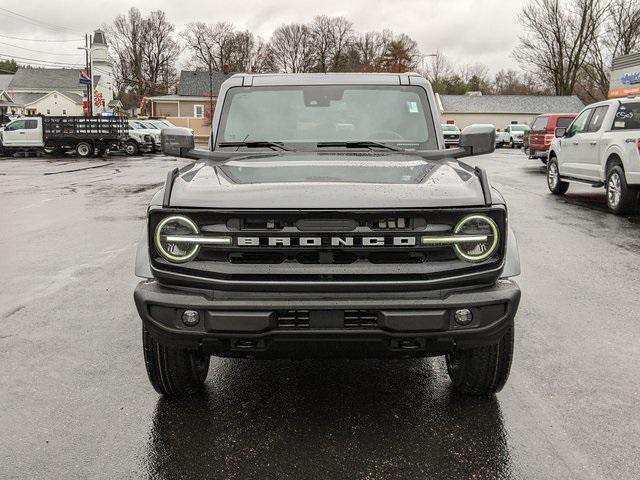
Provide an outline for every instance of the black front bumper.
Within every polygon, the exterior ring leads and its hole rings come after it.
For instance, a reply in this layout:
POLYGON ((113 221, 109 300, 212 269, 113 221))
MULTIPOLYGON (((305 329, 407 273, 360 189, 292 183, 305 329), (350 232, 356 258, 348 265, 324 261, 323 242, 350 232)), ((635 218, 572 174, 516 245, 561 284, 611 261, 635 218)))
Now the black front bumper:
POLYGON ((520 290, 515 282, 500 279, 495 285, 472 288, 416 292, 360 293, 314 293, 236 292, 169 288, 154 281, 143 281, 136 287, 134 295, 136 306, 145 326, 162 343, 190 348, 200 348, 216 356, 276 358, 289 357, 394 357, 442 355, 458 348, 463 349, 495 343, 512 324, 520 299, 520 290), (473 321, 467 326, 458 325, 454 319, 455 310, 469 308, 473 314, 473 321), (183 324, 181 318, 186 309, 199 311, 200 322, 191 328, 183 324), (346 322, 358 311, 374 322, 365 324, 346 322), (291 325, 288 319, 300 312, 306 320, 303 325, 291 325))

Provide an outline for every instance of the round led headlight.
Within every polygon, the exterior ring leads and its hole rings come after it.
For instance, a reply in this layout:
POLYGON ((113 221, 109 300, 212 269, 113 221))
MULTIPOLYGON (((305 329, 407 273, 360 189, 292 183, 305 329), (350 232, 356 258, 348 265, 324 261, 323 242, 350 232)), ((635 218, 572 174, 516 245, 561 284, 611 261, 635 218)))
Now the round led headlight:
POLYGON ((485 260, 493 255, 497 249, 499 244, 499 230, 495 221, 486 215, 477 214, 465 217, 457 224, 454 230, 455 235, 463 237, 468 237, 469 241, 460 241, 455 243, 454 248, 456 255, 461 259, 470 262, 480 262, 485 260))
POLYGON ((166 259, 175 263, 182 263, 190 261, 198 255, 201 245, 188 240, 199 234, 199 230, 196 224, 187 217, 177 215, 165 218, 157 225, 154 236, 154 243, 159 253, 166 259), (185 241, 180 241, 180 236, 185 236, 185 241))

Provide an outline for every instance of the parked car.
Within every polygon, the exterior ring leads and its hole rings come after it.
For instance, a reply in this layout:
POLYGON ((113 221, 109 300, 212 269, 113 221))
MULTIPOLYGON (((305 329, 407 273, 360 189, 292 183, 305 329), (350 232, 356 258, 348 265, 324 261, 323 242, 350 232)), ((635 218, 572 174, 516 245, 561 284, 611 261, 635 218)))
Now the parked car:
POLYGON ((521 148, 524 143, 524 133, 530 129, 529 125, 521 124, 513 124, 508 126, 504 130, 496 132, 496 144, 499 148, 507 144, 511 148, 521 148))
MULTIPOLYGON (((177 127, 166 119, 148 119, 143 121, 150 127, 155 129, 159 132, 165 128, 175 128, 177 127)), ((187 130, 193 134, 193 129, 187 127, 187 130)))
POLYGON ((461 131, 456 125, 448 124, 441 125, 443 133, 445 145, 446 148, 457 147, 459 146, 460 136, 461 131))
POLYGON ((20 151, 41 152, 47 153, 52 152, 62 153, 73 149, 79 157, 88 157, 94 154, 101 154, 108 150, 121 149, 128 135, 128 126, 124 117, 112 116, 36 116, 34 117, 22 117, 8 123, 0 133, 0 154, 9 154, 20 151))
POLYGON ((556 128, 565 128, 569 126, 577 115, 576 113, 551 113, 541 115, 536 118, 532 124, 529 136, 529 141, 528 154, 530 159, 540 159, 545 165, 547 162, 549 148, 554 138, 554 133, 556 128))
POLYGON ((131 119, 128 121, 129 129, 129 137, 126 142, 124 150, 129 155, 135 155, 141 152, 145 153, 155 151, 160 151, 161 147, 160 131, 149 126, 143 121, 135 119, 131 119))
POLYGON ((558 127, 555 131, 555 137, 550 146, 547 169, 547 183, 551 192, 558 195, 566 193, 571 182, 581 182, 597 187, 605 187, 608 208, 614 213, 623 214, 637 209, 640 184, 640 97, 613 99, 592 104, 581 111, 568 128, 558 127))
POLYGON ((455 159, 493 152, 495 129, 490 125, 471 125, 460 133, 460 149, 446 149, 440 128, 438 106, 431 85, 418 74, 235 75, 221 85, 208 150, 196 150, 194 136, 184 129, 162 129, 164 153, 197 160, 185 171, 170 171, 163 190, 154 195, 136 261, 136 274, 144 279, 135 289, 134 297, 143 328, 143 349, 148 377, 155 390, 164 395, 191 395, 204 387, 211 356, 263 358, 288 357, 419 357, 445 355, 453 388, 460 393, 489 396, 500 390, 507 380, 514 346, 514 320, 520 297, 519 287, 509 279, 520 272, 514 233, 509 230, 505 200, 489 182, 485 171, 455 159))

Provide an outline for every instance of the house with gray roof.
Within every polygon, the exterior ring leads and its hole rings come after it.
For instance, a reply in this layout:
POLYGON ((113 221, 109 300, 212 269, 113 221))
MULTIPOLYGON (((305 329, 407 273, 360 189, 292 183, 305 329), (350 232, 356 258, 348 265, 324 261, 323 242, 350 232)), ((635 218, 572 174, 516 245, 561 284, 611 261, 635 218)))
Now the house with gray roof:
MULTIPOLYGON (((0 75, 0 113, 5 113, 21 115, 84 115, 83 100, 87 95, 87 87, 80 83, 82 69, 64 68, 24 68, 20 67, 14 75, 0 75)), ((94 101, 94 114, 110 111, 113 102, 114 81, 113 66, 108 54, 108 48, 103 31, 97 30, 93 35, 93 40, 90 51, 92 60, 94 99, 103 101, 94 101)))
POLYGON ((215 109, 218 95, 222 83, 229 78, 230 74, 215 72, 210 76, 207 71, 191 71, 183 70, 180 75, 179 83, 175 94, 150 97, 146 99, 150 104, 151 116, 166 118, 176 125, 193 128, 197 137, 208 137, 209 127, 207 119, 207 113, 211 108, 215 109))
POLYGON ((453 123, 462 128, 469 125, 478 123, 494 125, 498 128, 502 129, 512 123, 525 124, 531 124, 538 115, 545 113, 577 113, 585 106, 577 96, 544 96, 522 95, 490 95, 468 94, 466 95, 437 95, 442 123, 453 123))

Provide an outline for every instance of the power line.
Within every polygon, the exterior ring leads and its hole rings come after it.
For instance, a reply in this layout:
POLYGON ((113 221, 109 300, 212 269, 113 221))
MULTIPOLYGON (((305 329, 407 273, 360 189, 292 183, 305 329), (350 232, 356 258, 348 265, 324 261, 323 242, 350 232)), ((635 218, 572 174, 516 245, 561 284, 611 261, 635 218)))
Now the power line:
POLYGON ((2 7, 0 7, 0 11, 5 12, 5 15, 8 14, 12 17, 9 18, 15 18, 27 23, 41 27, 48 28, 52 30, 61 32, 66 31, 75 31, 70 28, 41 21, 32 17, 26 16, 2 7))
POLYGON ((3 42, 0 41, 0 44, 3 45, 11 47, 20 49, 31 52, 44 54, 58 56, 72 56, 77 57, 82 54, 80 52, 72 54, 66 53, 55 53, 44 51, 31 49, 24 47, 3 42))
POLYGON ((9 39, 24 41, 39 42, 45 42, 47 43, 56 42, 56 43, 71 42, 77 43, 85 40, 83 38, 71 39, 33 39, 21 37, 12 36, 0 34, 0 38, 1 37, 9 39))
POLYGON ((25 61, 35 63, 39 63, 49 65, 54 65, 76 67, 84 67, 84 65, 78 64, 67 63, 52 61, 45 61, 38 59, 36 59, 25 57, 9 55, 0 53, 0 58, 4 57, 18 61, 23 62, 25 61))

